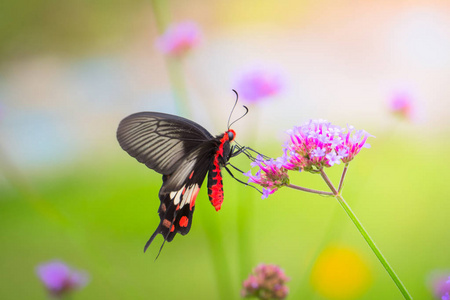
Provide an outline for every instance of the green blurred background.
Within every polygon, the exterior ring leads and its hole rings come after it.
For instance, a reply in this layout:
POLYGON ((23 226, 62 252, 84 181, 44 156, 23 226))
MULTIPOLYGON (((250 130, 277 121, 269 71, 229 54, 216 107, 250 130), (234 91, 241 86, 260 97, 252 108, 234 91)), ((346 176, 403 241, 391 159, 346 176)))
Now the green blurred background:
MULTIPOLYGON (((217 299, 226 294, 228 299, 238 299, 242 281, 257 263, 272 263, 280 265, 289 277, 290 299, 332 299, 310 283, 311 270, 321 251, 331 246, 348 248, 357 253, 368 272, 364 288, 347 299, 401 299, 401 295, 335 199, 283 189, 266 199, 225 175, 225 203, 217 214, 207 200, 205 187, 200 191, 192 229, 186 237, 179 236, 165 246, 160 257, 154 261, 163 238, 157 237, 145 255, 143 246, 159 222, 157 194, 161 184, 160 176, 128 156, 115 141, 115 131, 120 120, 131 113, 145 110, 175 113, 175 106, 164 56, 153 46, 161 24, 185 20, 195 21, 203 31, 202 43, 181 62, 191 113, 189 117, 215 133, 223 132, 234 100, 232 89, 237 75, 245 68, 264 66, 281 71, 285 85, 280 95, 252 107, 246 117, 234 125, 238 141, 271 156, 280 156, 285 130, 313 118, 323 118, 343 126, 349 123, 376 136, 351 164, 345 186, 344 195, 415 299, 433 299, 429 287, 430 273, 450 271, 448 220, 449 143, 450 51, 450 4, 446 1, 260 1, 253 0, 234 1, 14 1, 6 0, 0 11, 0 293, 0 299, 46 299, 46 294, 35 273, 37 264, 58 258, 90 274, 90 284, 73 295, 73 299, 217 299), (389 97, 396 90, 406 91, 413 97, 417 114, 413 122, 397 120, 388 112, 389 97), (241 217, 250 219, 243 228, 241 217)), ((326 186, 316 175, 298 174, 292 180, 298 185, 325 190, 326 186)), ((250 163, 238 156, 233 164, 247 171, 250 163)), ((330 168, 329 175, 337 183, 342 166, 330 168)))

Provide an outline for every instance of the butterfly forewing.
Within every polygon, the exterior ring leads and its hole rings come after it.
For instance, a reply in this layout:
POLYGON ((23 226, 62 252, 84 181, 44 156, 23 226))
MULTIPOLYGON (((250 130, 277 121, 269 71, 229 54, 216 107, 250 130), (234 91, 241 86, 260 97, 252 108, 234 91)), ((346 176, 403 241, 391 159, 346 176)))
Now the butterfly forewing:
POLYGON ((211 134, 201 126, 189 120, 180 117, 162 113, 152 112, 141 112, 129 116, 122 120, 117 131, 117 138, 122 148, 140 162, 145 164, 150 168, 161 174, 171 174, 176 168, 178 163, 191 151, 197 147, 203 142, 213 138, 211 134))

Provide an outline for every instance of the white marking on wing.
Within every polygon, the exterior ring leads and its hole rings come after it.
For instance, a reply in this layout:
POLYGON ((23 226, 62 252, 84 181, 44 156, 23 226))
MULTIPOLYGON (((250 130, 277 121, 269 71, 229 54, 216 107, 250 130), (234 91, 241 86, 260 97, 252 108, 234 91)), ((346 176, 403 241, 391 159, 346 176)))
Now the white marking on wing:
POLYGON ((180 208, 184 206, 186 204, 190 204, 191 201, 196 190, 199 189, 198 183, 193 185, 189 186, 186 191, 183 197, 183 200, 181 204, 180 203, 180 208))
MULTIPOLYGON (((179 191, 175 192, 171 192, 171 198, 173 193, 176 193, 174 197, 173 198, 174 204, 177 205, 180 201, 181 196, 184 188, 185 188, 185 185, 183 185, 183 186, 179 191)), ((184 204, 179 205, 182 207, 183 205, 184 204)))
POLYGON ((184 206, 187 203, 189 203, 189 200, 191 196, 192 192, 192 186, 189 186, 186 191, 184 195, 183 196, 183 200, 181 204, 180 203, 180 208, 184 206))

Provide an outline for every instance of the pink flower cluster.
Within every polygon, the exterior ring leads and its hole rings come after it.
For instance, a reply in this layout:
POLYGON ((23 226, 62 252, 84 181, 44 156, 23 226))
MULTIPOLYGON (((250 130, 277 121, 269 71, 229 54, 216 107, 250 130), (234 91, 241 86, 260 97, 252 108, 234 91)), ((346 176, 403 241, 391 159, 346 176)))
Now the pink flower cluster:
POLYGON ((363 130, 356 130, 351 126, 347 126, 347 128, 343 128, 333 125, 325 120, 311 120, 301 126, 295 127, 288 132, 290 138, 285 147, 285 154, 288 163, 283 166, 288 169, 311 171, 317 171, 324 167, 330 167, 341 162, 348 163, 358 154, 363 147, 370 148, 370 145, 365 141, 372 136, 363 130))
POLYGON ((85 286, 88 282, 88 278, 87 273, 73 270, 63 262, 56 260, 38 266, 36 271, 38 276, 43 283, 50 294, 54 296, 61 296, 73 290, 79 289, 85 286))
POLYGON ((165 32, 162 36, 159 37, 156 43, 157 47, 164 53, 173 56, 181 56, 187 52, 198 44, 200 40, 200 31, 198 27, 195 23, 191 22, 182 22, 180 23, 171 25, 165 32))
POLYGON ((289 184, 289 177, 287 173, 288 170, 284 167, 284 162, 281 157, 276 160, 271 159, 269 160, 264 160, 259 154, 255 161, 251 163, 252 168, 253 167, 258 165, 259 169, 255 175, 252 175, 251 170, 243 174, 249 177, 248 183, 255 183, 263 187, 263 192, 262 199, 266 198, 271 194, 272 194, 280 187, 284 185, 289 184))
POLYGON ((283 148, 283 156, 276 159, 264 160, 261 156, 257 156, 256 160, 250 165, 253 167, 258 166, 259 170, 252 176, 251 170, 243 174, 249 177, 248 183, 254 183, 263 187, 263 199, 274 193, 279 188, 289 184, 289 179, 288 170, 294 170, 316 172, 325 167, 329 167, 342 163, 347 163, 354 159, 356 155, 360 152, 363 147, 368 148, 371 146, 365 141, 372 136, 363 130, 356 130, 351 126, 343 128, 334 125, 324 120, 311 120, 302 126, 294 127, 292 130, 288 131, 289 139, 283 148))
POLYGON ((284 273, 282 269, 275 265, 265 264, 260 264, 254 269, 252 274, 243 282, 243 288, 241 291, 241 297, 256 297, 260 299, 286 299, 288 292, 288 288, 284 285, 289 279, 284 273))

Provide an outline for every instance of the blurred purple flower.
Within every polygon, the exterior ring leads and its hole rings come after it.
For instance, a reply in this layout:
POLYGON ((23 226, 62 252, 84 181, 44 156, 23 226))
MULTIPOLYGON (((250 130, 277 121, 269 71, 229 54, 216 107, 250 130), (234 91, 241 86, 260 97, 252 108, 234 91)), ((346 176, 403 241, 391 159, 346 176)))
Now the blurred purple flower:
POLYGON ((62 262, 57 260, 42 264, 37 267, 36 271, 38 276, 43 283, 50 294, 56 296, 60 296, 73 290, 79 289, 85 286, 88 282, 88 275, 84 272, 72 270, 69 266, 62 262))
POLYGON ((156 43, 157 47, 165 54, 173 56, 181 56, 188 52, 192 48, 196 46, 200 41, 200 30, 196 24, 192 22, 183 22, 174 24, 168 27, 164 34, 159 37, 156 43))
POLYGON ((279 93, 282 87, 282 81, 280 75, 276 73, 263 70, 259 69, 254 69, 256 70, 249 71, 241 75, 236 84, 235 88, 239 94, 243 99, 249 103, 254 103, 279 93))
POLYGON ((252 274, 243 282, 243 288, 241 291, 241 297, 256 297, 260 299, 286 299, 288 292, 288 288, 284 285, 289 279, 284 273, 282 269, 275 265, 265 264, 260 264, 254 269, 252 274))
POLYGON ((431 282, 431 287, 433 295, 435 299, 444 300, 450 300, 450 277, 448 272, 442 273, 438 272, 440 273, 436 273, 432 274, 430 284, 431 282))
POLYGON ((413 100, 410 94, 405 92, 396 92, 391 98, 389 104, 390 109, 392 113, 402 119, 410 120, 411 121, 413 117, 413 111, 414 107, 413 100))

